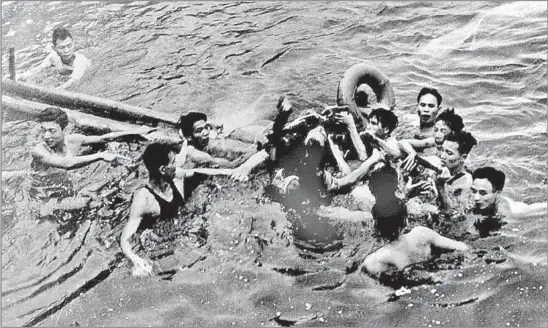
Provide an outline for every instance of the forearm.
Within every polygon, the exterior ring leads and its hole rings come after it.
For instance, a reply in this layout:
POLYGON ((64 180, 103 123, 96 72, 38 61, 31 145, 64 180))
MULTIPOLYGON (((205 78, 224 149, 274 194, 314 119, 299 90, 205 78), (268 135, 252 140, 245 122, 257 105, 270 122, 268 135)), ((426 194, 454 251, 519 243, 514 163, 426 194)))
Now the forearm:
POLYGON ((415 156, 416 155, 416 151, 408 140, 402 140, 398 142, 400 149, 400 150, 409 155, 415 156))
POLYGON ((338 179, 334 178, 334 185, 332 189, 336 190, 355 183, 364 177, 370 170, 372 165, 369 160, 364 161, 358 168, 347 175, 343 177, 338 179))
POLYGON ((131 246, 129 242, 129 238, 124 238, 124 236, 123 236, 120 242, 121 248, 124 255, 133 262, 137 262, 136 261, 141 258, 136 254, 133 251, 131 246))
POLYGON ((240 167, 250 171, 257 167, 263 163, 268 159, 269 155, 265 150, 261 150, 253 155, 244 162, 240 167))
POLYGON ((60 161, 51 162, 42 160, 42 162, 50 166, 57 167, 69 170, 79 168, 88 165, 97 161, 102 160, 102 156, 101 153, 96 153, 94 154, 87 155, 72 157, 67 157, 60 161))
POLYGON ((71 86, 79 80, 76 79, 71 77, 72 78, 68 78, 70 79, 56 88, 62 90, 66 89, 71 86))
POLYGON ((359 160, 362 161, 366 160, 367 156, 366 148, 355 126, 354 124, 354 126, 350 126, 348 130, 349 130, 350 137, 354 147, 355 148, 358 155, 359 160))
POLYGON ((440 182, 436 181, 436 187, 438 191, 438 199, 439 209, 443 211, 444 211, 448 210, 450 201, 445 187, 445 182, 440 182))
POLYGON ((100 136, 99 135, 97 140, 92 140, 95 141, 97 143, 104 142, 108 142, 124 136, 132 135, 135 133, 131 131, 119 131, 121 132, 116 132, 108 133, 100 136))
POLYGON ((402 154, 397 143, 393 144, 379 138, 376 138, 380 147, 390 156, 394 158, 399 158, 402 154))
POLYGON ((337 163, 338 169, 345 175, 351 174, 351 170, 348 164, 344 159, 344 157, 341 150, 340 150, 338 146, 334 145, 330 138, 328 138, 328 142, 331 152, 333 155, 337 163))

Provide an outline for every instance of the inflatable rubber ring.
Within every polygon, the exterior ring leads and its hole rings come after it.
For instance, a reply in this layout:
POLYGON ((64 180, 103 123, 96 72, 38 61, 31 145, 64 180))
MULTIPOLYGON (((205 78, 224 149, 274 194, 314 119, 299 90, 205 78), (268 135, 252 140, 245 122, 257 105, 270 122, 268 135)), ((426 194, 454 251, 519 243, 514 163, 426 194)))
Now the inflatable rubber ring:
POLYGON ((363 112, 359 109, 356 97, 356 91, 360 85, 366 84, 369 88, 366 87, 362 88, 367 96, 368 104, 374 103, 375 99, 379 103, 384 105, 393 110, 395 106, 395 98, 393 89, 387 76, 371 65, 364 63, 359 63, 346 70, 338 85, 337 94, 337 105, 342 106, 346 105, 350 107, 350 111, 357 117, 366 117, 370 113, 363 112), (376 99, 370 94, 371 89, 374 93, 376 99))

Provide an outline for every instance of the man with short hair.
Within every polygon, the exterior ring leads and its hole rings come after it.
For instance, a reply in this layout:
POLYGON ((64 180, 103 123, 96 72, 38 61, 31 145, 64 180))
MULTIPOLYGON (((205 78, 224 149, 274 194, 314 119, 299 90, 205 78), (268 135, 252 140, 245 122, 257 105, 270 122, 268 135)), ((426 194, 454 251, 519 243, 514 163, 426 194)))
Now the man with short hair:
POLYGON ((30 194, 35 199, 48 203, 42 209, 42 215, 48 215, 58 206, 57 202, 67 198, 63 203, 74 203, 74 193, 71 181, 66 171, 82 167, 98 161, 114 162, 121 159, 132 160, 124 156, 107 152, 102 152, 86 155, 79 155, 80 147, 84 145, 106 142, 122 136, 144 134, 153 130, 146 127, 139 131, 123 132, 116 132, 98 136, 88 136, 80 134, 71 134, 65 135, 64 130, 68 124, 68 115, 62 110, 55 107, 48 107, 39 114, 37 120, 40 124, 43 141, 37 144, 31 152, 32 160, 31 164, 32 178, 30 194))
POLYGON ((19 75, 18 79, 25 80, 32 77, 49 67, 53 67, 62 75, 70 75, 69 79, 58 87, 58 89, 66 89, 81 79, 85 73, 91 66, 91 62, 82 54, 74 51, 74 44, 72 35, 66 28, 58 27, 53 32, 52 40, 54 51, 50 52, 42 62, 40 65, 24 73, 19 75))
POLYGON ((464 125, 462 117, 454 112, 454 108, 443 112, 436 117, 432 135, 429 137, 422 139, 407 139, 399 141, 400 146, 403 151, 409 155, 402 161, 403 170, 412 170, 415 163, 415 158, 418 151, 424 152, 427 149, 433 148, 436 152, 441 151, 443 141, 445 140, 446 136, 452 133, 458 133, 462 131, 464 127, 464 125))
POLYGON ((432 131, 434 127, 435 120, 440 110, 442 101, 442 97, 440 93, 434 88, 424 87, 420 91, 417 97, 417 113, 419 117, 419 132, 415 136, 415 138, 420 139, 426 138, 432 135, 432 131))
POLYGON ((128 132, 115 132, 97 136, 89 136, 81 134, 71 134, 65 135, 64 130, 68 124, 68 115, 62 110, 55 107, 48 107, 39 114, 37 119, 40 124, 43 141, 35 146, 32 152, 32 156, 33 160, 31 166, 34 172, 46 172, 51 168, 56 168, 69 170, 85 166, 101 160, 109 162, 119 159, 128 159, 127 157, 107 152, 103 152, 87 155, 79 156, 78 153, 83 145, 87 145, 99 143, 104 143, 120 137, 131 135, 142 135, 153 131, 153 129, 146 127, 128 132))
POLYGON ((214 157, 207 153, 206 150, 210 140, 210 133, 214 126, 208 122, 206 114, 198 112, 190 112, 180 116, 178 126, 180 136, 183 138, 184 142, 181 152, 176 163, 188 161, 200 167, 209 166, 229 168, 234 168, 239 164, 239 160, 230 161, 223 158, 214 157))
POLYGON ((147 185, 136 192, 133 196, 129 214, 129 219, 121 235, 120 245, 125 256, 131 260, 133 264, 133 275, 138 276, 147 276, 152 274, 152 261, 143 259, 133 252, 130 242, 130 238, 137 232, 149 228, 153 228, 156 222, 160 220, 164 220, 172 218, 179 214, 179 209, 184 203, 184 195, 182 187, 183 181, 185 174, 175 166, 176 152, 172 145, 154 143, 147 146, 142 156, 143 162, 149 174, 149 179, 147 185))
POLYGON ((507 197, 501 195, 502 191, 504 187, 506 178, 503 172, 492 167, 483 167, 475 170, 472 175, 473 182, 470 188, 473 198, 474 205, 468 214, 468 227, 469 231, 473 227, 482 235, 488 235, 491 231, 499 229, 503 224, 502 219, 506 216, 510 216, 514 218, 528 217, 534 215, 546 215, 547 207, 547 203, 539 203, 529 204, 515 201, 507 197))
POLYGON ((465 160, 472 149, 477 144, 477 140, 468 132, 462 131, 461 132, 448 135, 443 143, 439 157, 441 161, 442 167, 446 168, 435 180, 439 196, 440 208, 442 210, 449 211, 459 208, 466 200, 464 193, 467 193, 472 183, 472 176, 466 171, 464 166, 465 160))

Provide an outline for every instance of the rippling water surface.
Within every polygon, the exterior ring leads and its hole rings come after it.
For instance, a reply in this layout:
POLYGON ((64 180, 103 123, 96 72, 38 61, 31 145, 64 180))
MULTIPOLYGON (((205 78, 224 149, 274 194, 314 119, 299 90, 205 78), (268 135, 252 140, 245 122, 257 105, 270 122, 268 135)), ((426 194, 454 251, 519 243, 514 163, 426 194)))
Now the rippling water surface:
MULTIPOLYGON (((15 46, 18 71, 37 64, 47 53, 53 26, 65 25, 73 32, 77 48, 93 61, 93 69, 76 90, 174 114, 190 110, 202 110, 232 129, 272 116, 278 95, 291 94, 299 110, 335 103, 337 83, 347 67, 366 60, 388 75, 395 89, 397 112, 404 126, 415 125, 414 107, 417 92, 426 84, 438 88, 444 97, 442 107, 454 107, 463 117, 467 128, 481 141, 472 154, 475 165, 493 164, 508 173, 506 194, 515 199, 529 202, 546 200, 547 9, 546 2, 201 2, 2 2, 2 51, 15 46)), ((133 279, 114 254, 90 240, 95 224, 82 225, 73 237, 54 243, 41 237, 48 228, 36 228, 32 237, 32 221, 16 222, 12 231, 2 231, 2 322, 6 325, 180 325, 276 325, 271 319, 278 311, 296 318, 312 315, 305 325, 451 326, 542 326, 546 319, 546 218, 539 217, 508 223, 501 237, 484 240, 480 246, 488 249, 503 246, 507 260, 502 263, 471 262, 459 271, 449 272, 443 284, 420 288, 394 302, 386 302, 390 290, 365 277, 347 280, 341 287, 313 291, 304 276, 291 277, 248 263, 249 257, 232 255, 222 240, 209 244, 208 257, 178 273, 171 280, 153 279, 146 281, 133 279)), ((247 218, 255 206, 242 201, 242 214, 223 212, 222 205, 213 205, 220 217, 247 218)), ((303 275, 314 281, 314 274, 303 275)), ((7 66, 4 54, 3 73, 7 66)))

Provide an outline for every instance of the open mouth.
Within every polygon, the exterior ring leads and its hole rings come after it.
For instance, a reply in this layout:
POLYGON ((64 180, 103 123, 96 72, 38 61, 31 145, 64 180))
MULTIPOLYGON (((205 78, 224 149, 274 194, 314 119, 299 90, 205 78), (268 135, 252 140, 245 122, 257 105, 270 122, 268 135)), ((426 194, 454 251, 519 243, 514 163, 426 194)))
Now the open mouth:
POLYGON ((422 121, 427 121, 431 119, 431 115, 421 115, 420 117, 422 121))

